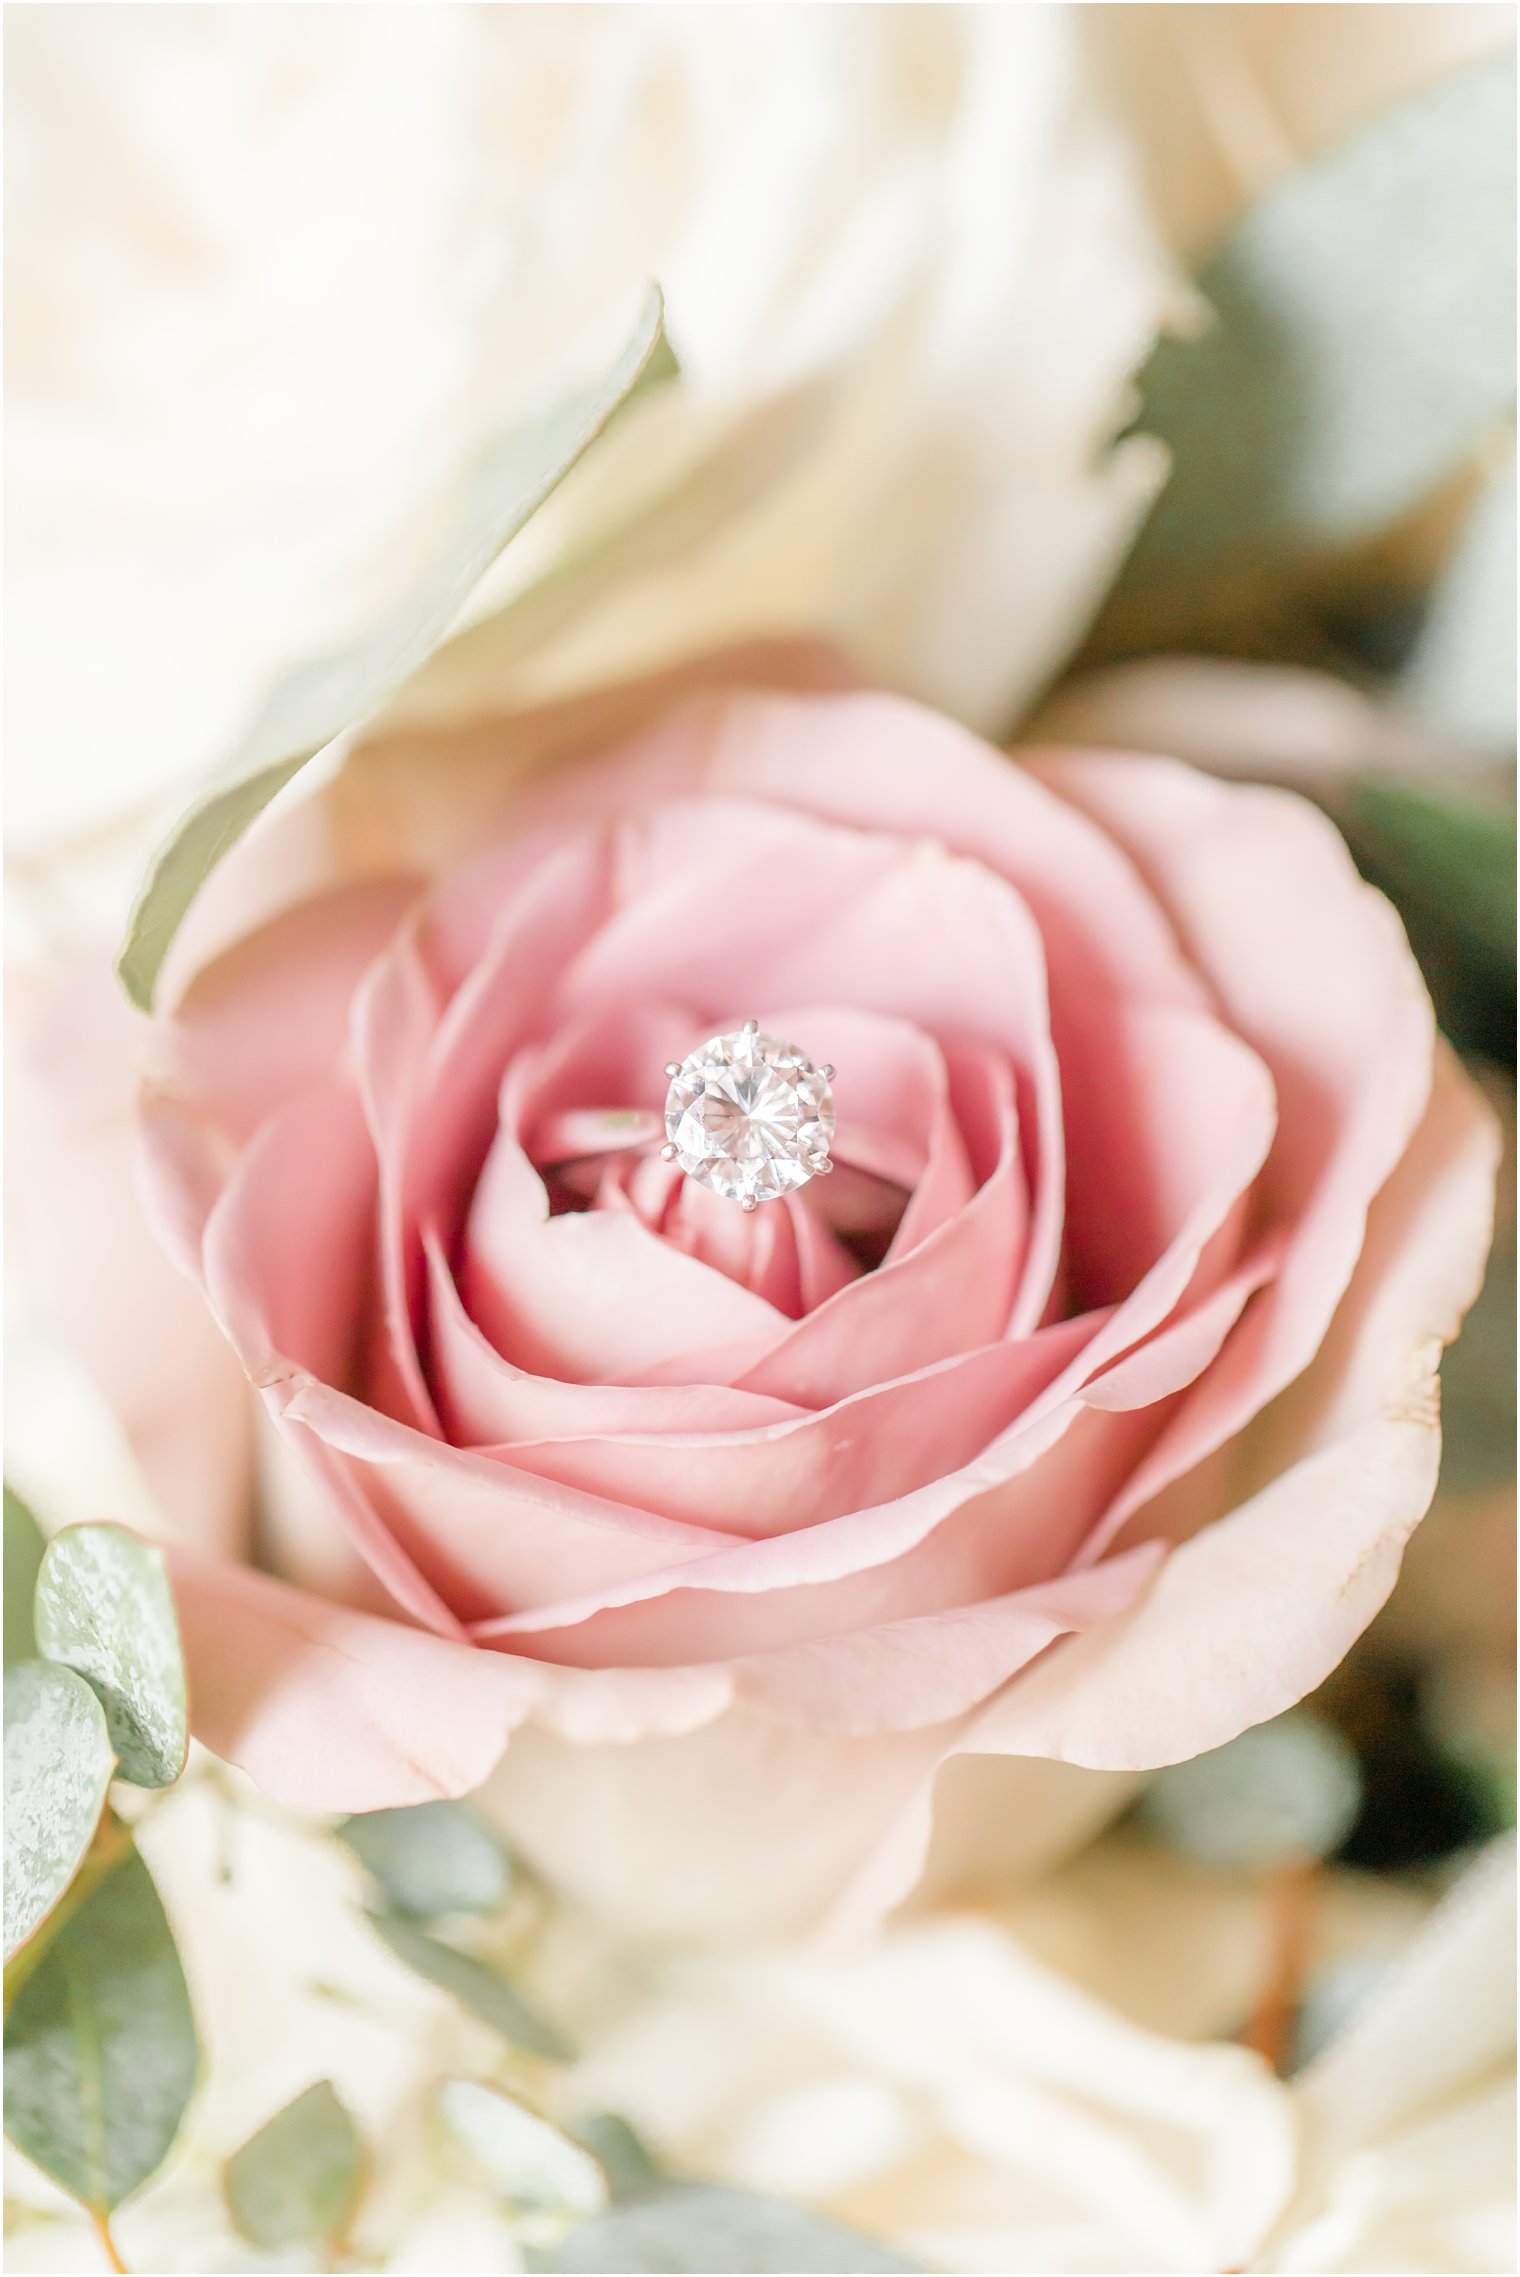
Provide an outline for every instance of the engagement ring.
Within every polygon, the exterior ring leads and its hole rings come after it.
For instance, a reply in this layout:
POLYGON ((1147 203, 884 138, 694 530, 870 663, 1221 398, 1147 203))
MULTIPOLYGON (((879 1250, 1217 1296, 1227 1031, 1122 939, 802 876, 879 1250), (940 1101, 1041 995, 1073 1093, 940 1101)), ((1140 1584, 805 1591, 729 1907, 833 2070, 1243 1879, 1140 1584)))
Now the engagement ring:
POLYGON ((671 1082, 666 1105, 664 1158, 710 1189, 752 1212, 761 1201, 779 1198, 834 1168, 828 1152, 835 1128, 831 1064, 816 1065, 793 1044, 762 1032, 753 1018, 735 1032, 712 1037, 680 1061, 665 1063, 671 1082))

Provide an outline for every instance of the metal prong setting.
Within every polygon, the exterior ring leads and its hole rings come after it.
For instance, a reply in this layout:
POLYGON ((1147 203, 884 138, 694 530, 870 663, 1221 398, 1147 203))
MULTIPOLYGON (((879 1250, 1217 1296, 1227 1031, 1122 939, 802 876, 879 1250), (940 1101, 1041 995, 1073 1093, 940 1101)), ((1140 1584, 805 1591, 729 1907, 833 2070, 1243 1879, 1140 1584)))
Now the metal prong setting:
POLYGON ((758 1207, 758 1199, 753 1195, 747 1195, 740 1200, 740 1208, 747 1214, 754 1212, 758 1207))
POLYGON ((820 1072, 825 1081, 832 1082, 836 1073, 836 1069, 833 1063, 823 1063, 820 1072))
POLYGON ((672 1060, 665 1063, 663 1071, 667 1078, 673 1079, 680 1073, 682 1064, 680 1061, 672 1060))
POLYGON ((674 1143, 668 1142, 660 1147, 659 1151, 661 1158, 668 1162, 674 1161, 677 1157, 678 1150, 674 1143))
POLYGON ((813 1170, 813 1176, 823 1176, 831 1173, 835 1166, 831 1159, 824 1157, 815 1164, 813 1170))
POLYGON ((751 1018, 744 1021, 742 1025, 744 1033, 752 1035, 759 1033, 759 1023, 757 1018, 751 1018))

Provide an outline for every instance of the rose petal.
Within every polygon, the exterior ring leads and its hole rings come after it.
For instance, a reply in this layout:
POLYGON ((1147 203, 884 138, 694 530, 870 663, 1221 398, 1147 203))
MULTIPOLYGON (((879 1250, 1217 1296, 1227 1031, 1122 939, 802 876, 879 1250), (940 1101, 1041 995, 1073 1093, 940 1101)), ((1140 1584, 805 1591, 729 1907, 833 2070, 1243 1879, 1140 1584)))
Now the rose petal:
POLYGON ((154 1086, 193 1108, 241 1146, 265 1117, 301 1092, 329 1082, 346 1060, 352 999, 365 971, 391 940, 421 891, 418 880, 402 877, 360 882, 300 904, 223 953, 197 975, 172 1013, 153 1024, 150 1067, 154 1086))
POLYGON ((482 1782, 543 1689, 543 1677, 526 1664, 454 1644, 403 1625, 326 1602, 259 1573, 175 1551, 171 1562, 197 1735, 215 1754, 241 1765, 267 1791, 295 1809, 360 1811, 467 1793, 482 1782))
POLYGON ((1158 1544, 1144 1546, 1095 1568, 981 1602, 797 1645, 738 1663, 739 1696, 809 1730, 863 1734, 940 1724, 986 1698, 1064 1633, 1085 1631, 1123 1611, 1153 1574, 1164 1553, 1158 1544))
POLYGON ((402 1412, 420 1428, 438 1431, 437 1417, 415 1347, 424 1272, 418 1222, 447 1211, 449 1198, 466 1193, 488 1146, 501 1072, 514 1046, 531 1034, 542 1004, 544 977, 584 939, 607 908, 607 853, 604 843, 590 837, 543 861, 501 914, 487 953, 454 998, 445 1005, 427 956, 428 909, 401 932, 366 980, 355 1001, 353 1027, 356 1063, 380 1172, 380 1237, 387 1352, 402 1412))
POLYGON ((789 1420, 805 1412, 789 1403, 750 1392, 717 1385, 628 1386, 567 1382, 517 1369, 497 1351, 466 1312, 435 1236, 428 1237, 432 1372, 443 1417, 454 1443, 482 1446, 568 1435, 736 1430, 789 1420))
POLYGON ((1262 1206, 1291 1233, 1274 1289, 1252 1312, 1092 1544, 1095 1555, 1140 1505, 1224 1443, 1306 1365, 1319 1345, 1360 1253, 1369 1202, 1398 1161, 1430 1096, 1433 1025, 1430 1005, 1395 913, 1355 873, 1342 841, 1322 815, 1291 793, 1219 784, 1166 761, 1068 756, 1040 762, 1043 776, 1111 828, 1147 867, 1220 995, 1232 1027, 1258 1050, 1279 1091, 1278 1135, 1261 1180, 1262 1206))
POLYGON ((823 1407, 871 1384, 903 1377, 952 1353, 992 1342, 1008 1332, 1024 1262, 1028 1206, 1013 1082, 1005 1063, 991 1050, 964 1047, 948 1055, 952 1104, 980 1184, 962 1209, 910 1246, 894 1246, 877 1270, 851 1282, 778 1337, 734 1379, 743 1387, 810 1406, 823 1407))
POLYGON ((623 1497, 697 1525, 757 1538, 789 1533, 891 1500, 958 1470, 990 1443, 1058 1373, 1087 1324, 1064 1325, 1034 1338, 958 1355, 900 1379, 869 1388, 825 1409, 753 1427, 724 1431, 584 1433, 497 1449, 515 1466, 611 1499, 623 1497))
MULTIPOLYGON (((1257 1426, 1270 1483, 1171 1553, 1153 1586, 1128 1614, 1058 1648, 974 1716, 944 1753, 1036 1753, 1087 1766, 1148 1768, 1209 1750, 1294 1704, 1338 1662, 1392 1589, 1405 1539, 1429 1503, 1439 1462, 1438 1356, 1478 1287, 1489 1235, 1499 1134, 1473 1086, 1443 1054, 1431 1103, 1409 1152, 1372 1207, 1364 1252, 1315 1373, 1257 1426), (1291 1468, 1281 1470, 1284 1439, 1304 1449, 1291 1468)), ((937 1766, 842 1903, 841 1921, 877 1919, 915 1883, 928 1839, 937 1766)))

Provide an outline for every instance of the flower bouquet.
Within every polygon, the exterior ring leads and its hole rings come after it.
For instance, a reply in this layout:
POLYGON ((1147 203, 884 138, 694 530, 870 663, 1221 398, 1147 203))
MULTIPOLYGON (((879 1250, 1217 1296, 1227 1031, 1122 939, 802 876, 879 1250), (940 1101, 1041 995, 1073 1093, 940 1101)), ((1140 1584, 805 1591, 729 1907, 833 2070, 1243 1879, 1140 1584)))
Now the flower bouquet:
POLYGON ((149 9, 99 17, 67 5, 12 20, 13 1389, 6 1506, 6 2109, 15 2269, 1089 2270, 1504 2268, 1512 1799, 1512 1212, 1484 1277, 1513 1092, 1512 27, 1504 9, 149 9))

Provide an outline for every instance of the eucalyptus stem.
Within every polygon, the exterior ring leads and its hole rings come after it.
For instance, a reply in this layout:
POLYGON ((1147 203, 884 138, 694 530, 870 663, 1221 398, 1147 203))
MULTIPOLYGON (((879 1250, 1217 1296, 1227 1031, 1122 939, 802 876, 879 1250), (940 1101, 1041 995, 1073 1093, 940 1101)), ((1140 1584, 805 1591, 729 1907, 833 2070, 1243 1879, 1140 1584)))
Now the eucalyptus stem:
POLYGON ((110 2226, 109 2216, 96 2209, 88 2209, 90 2223, 110 2270, 120 2277, 130 2277, 129 2267, 121 2255, 110 2226))

